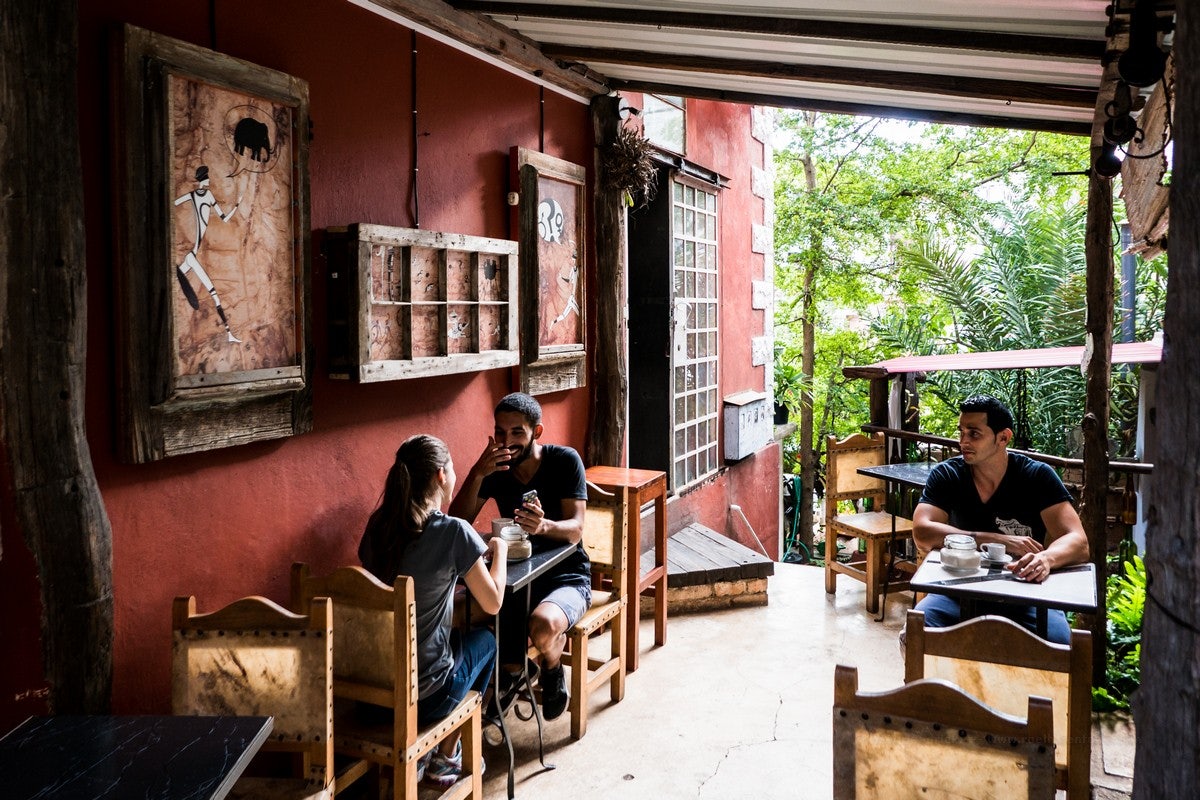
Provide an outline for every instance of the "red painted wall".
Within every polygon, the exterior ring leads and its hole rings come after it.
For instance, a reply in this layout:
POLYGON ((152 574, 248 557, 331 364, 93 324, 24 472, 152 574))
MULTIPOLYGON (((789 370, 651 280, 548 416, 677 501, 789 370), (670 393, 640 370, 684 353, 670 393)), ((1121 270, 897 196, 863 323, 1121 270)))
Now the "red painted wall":
MULTIPOLYGON (((79 93, 88 262, 87 430, 95 470, 112 528, 115 617, 113 710, 126 713, 162 713, 169 709, 170 601, 177 594, 196 594, 202 611, 251 593, 286 601, 288 568, 296 559, 311 562, 319 571, 355 561, 356 543, 400 441, 419 431, 445 438, 462 475, 475 460, 491 428, 491 408, 514 384, 509 370, 361 386, 326 378, 325 261, 313 249, 314 431, 301 436, 131 466, 114 460, 114 348, 112 231, 117 227, 109 202, 113 177, 107 46, 110 27, 125 22, 211 48, 208 0, 80 0, 79 93)), ((216 49, 308 81, 313 129, 310 158, 312 228, 362 222, 414 226, 411 190, 412 31, 356 6, 335 0, 291 4, 245 0, 216 3, 216 49)), ((511 239, 507 204, 509 147, 521 145, 592 167, 591 125, 588 107, 422 35, 416 37, 420 228, 511 239)), ((749 337, 762 332, 762 312, 749 312, 749 279, 762 277, 762 257, 749 254, 750 222, 762 222, 761 200, 749 195, 749 165, 762 163, 761 145, 749 141, 749 109, 698 103, 692 122, 707 114, 712 121, 689 133, 698 151, 688 156, 735 179, 723 200, 726 309, 724 338, 723 393, 762 387, 763 369, 749 366, 749 337)), ((2 475, 0 602, 6 610, 0 626, 0 730, 43 708, 36 570, 11 512, 10 476, 2 475)), ((766 451, 689 496, 688 503, 724 517, 729 501, 742 503, 764 539, 775 524, 766 520, 767 499, 751 500, 768 460, 766 451)), ((584 449, 588 420, 588 389, 542 397, 548 439, 584 449)))

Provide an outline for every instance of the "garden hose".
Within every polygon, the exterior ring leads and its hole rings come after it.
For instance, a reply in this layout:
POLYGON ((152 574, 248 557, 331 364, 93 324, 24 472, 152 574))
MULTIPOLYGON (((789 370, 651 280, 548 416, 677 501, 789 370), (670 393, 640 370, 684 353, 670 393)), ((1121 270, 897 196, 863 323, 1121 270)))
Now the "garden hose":
POLYGON ((800 492, 801 488, 800 475, 793 475, 793 499, 792 528, 787 538, 788 546, 783 559, 784 563, 798 563, 802 564, 809 563, 812 559, 811 551, 798 538, 800 492), (802 554, 795 551, 798 546, 802 554))

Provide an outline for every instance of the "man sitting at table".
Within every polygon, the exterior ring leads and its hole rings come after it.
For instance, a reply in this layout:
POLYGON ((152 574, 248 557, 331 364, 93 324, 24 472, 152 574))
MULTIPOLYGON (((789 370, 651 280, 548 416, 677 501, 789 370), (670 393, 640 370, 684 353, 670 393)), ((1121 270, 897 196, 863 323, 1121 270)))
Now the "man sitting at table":
MULTIPOLYGON (((1069 494, 1052 467, 1006 449, 1013 436, 1013 418, 1007 407, 993 396, 973 395, 960 403, 959 440, 961 455, 938 464, 931 472, 913 516, 913 538, 923 550, 938 549, 947 535, 964 533, 974 537, 978 545, 1001 542, 1014 561, 1006 567, 1025 580, 1043 582, 1053 569, 1088 561, 1089 544, 1069 494)), ((924 613, 927 627, 947 627, 963 620, 958 600, 942 595, 928 594, 915 608, 924 613)), ((1003 615, 1034 631, 1036 617, 1034 608, 981 602, 978 613, 1003 615)), ((1049 610, 1046 637, 1055 643, 1070 644, 1070 630, 1062 610, 1049 610)))
POLYGON ((527 629, 523 604, 510 602, 501 607, 499 652, 501 664, 522 664, 528 637, 541 654, 541 681, 543 717, 551 721, 562 714, 569 700, 561 660, 567 632, 589 608, 591 597, 591 566, 581 542, 587 495, 584 467, 578 453, 570 447, 539 442, 543 432, 541 404, 526 393, 513 393, 505 396, 495 408, 495 431, 449 507, 449 514, 474 521, 489 497, 495 500, 500 516, 512 515, 516 523, 530 535, 535 553, 549 545, 576 544, 576 551, 531 584, 530 612, 527 629), (523 495, 536 489, 536 498, 524 502, 523 495))

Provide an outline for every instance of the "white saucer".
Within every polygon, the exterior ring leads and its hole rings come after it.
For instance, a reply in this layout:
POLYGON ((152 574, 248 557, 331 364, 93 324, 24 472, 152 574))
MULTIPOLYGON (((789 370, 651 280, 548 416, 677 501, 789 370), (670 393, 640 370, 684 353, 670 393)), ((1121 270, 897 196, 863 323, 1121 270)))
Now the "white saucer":
POLYGON ((1007 553, 1000 559, 992 559, 985 556, 981 559, 984 566, 1001 566, 1013 562, 1013 556, 1007 553))

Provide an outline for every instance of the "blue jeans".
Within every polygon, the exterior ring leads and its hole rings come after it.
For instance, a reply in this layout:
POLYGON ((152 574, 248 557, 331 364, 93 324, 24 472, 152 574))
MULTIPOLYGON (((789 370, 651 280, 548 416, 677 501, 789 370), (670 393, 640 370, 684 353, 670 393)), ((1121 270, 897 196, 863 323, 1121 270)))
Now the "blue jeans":
MULTIPOLYGON (((960 605, 958 601, 945 595, 929 594, 915 606, 915 610, 924 612, 925 618, 925 626, 935 628, 948 627, 963 621, 960 605)), ((976 605, 977 615, 996 615, 1005 617, 1036 633, 1036 609, 1031 606, 1019 606, 981 602, 976 605)), ((1070 629, 1063 611, 1051 608, 1047 613, 1047 640, 1060 644, 1070 645, 1070 629)))
POLYGON ((483 692, 491 679, 497 648, 495 637, 489 630, 481 628, 470 630, 460 638, 460 648, 453 673, 443 686, 427 697, 418 701, 418 725, 423 727, 445 718, 463 699, 469 691, 483 692))

